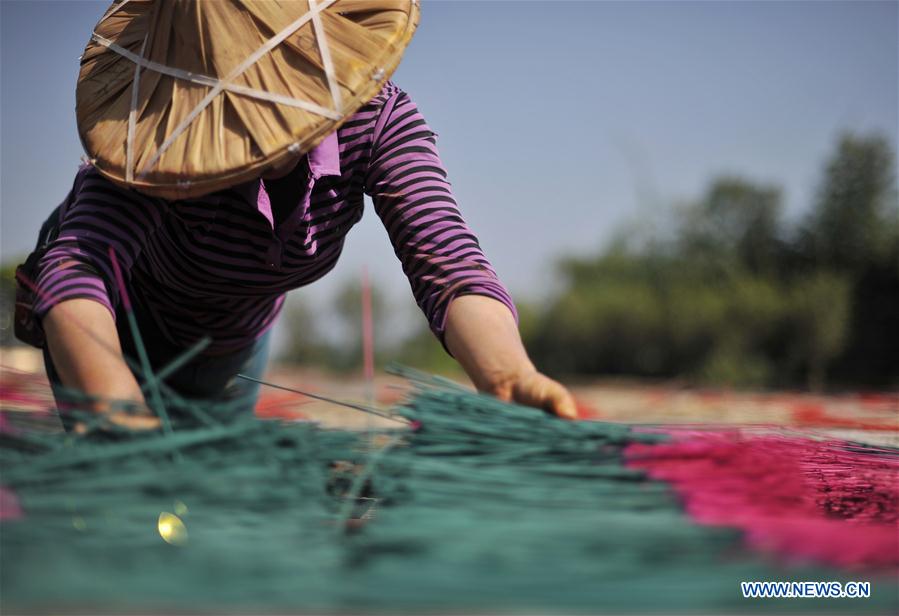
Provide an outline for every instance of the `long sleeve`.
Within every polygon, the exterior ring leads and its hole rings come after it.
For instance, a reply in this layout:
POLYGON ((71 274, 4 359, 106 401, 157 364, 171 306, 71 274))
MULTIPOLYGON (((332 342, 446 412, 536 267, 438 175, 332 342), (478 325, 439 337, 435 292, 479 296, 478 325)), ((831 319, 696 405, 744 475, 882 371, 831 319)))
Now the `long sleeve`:
POLYGON ((57 303, 76 298, 88 298, 103 304, 114 314, 119 295, 109 251, 111 246, 126 281, 132 265, 140 253, 149 235, 162 224, 166 203, 118 186, 103 177, 93 167, 85 166, 80 169, 65 204, 65 209, 57 236, 38 263, 36 286, 38 291, 33 313, 39 320, 57 303))
POLYGON ((376 212, 386 228, 395 251, 410 282, 413 294, 436 336, 443 342, 448 306, 455 297, 472 294, 488 296, 505 304, 517 319, 514 303, 482 251, 478 241, 461 216, 437 150, 435 134, 428 126, 415 104, 405 92, 393 86, 393 92, 384 104, 373 133, 371 155, 365 183, 366 192, 372 196, 376 212))

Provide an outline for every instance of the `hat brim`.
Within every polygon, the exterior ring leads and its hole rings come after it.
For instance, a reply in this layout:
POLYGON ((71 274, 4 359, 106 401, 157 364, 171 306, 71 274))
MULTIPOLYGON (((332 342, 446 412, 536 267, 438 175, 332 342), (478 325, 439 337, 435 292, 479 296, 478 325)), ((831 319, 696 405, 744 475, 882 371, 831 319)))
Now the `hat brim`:
POLYGON ((84 53, 76 95, 76 111, 80 137, 91 162, 106 178, 150 195, 171 199, 191 198, 255 179, 271 166, 311 150, 376 95, 395 70, 418 24, 418 0, 298 0, 294 2, 245 1, 171 2, 133 0, 117 9, 114 5, 100 21, 84 53), (270 50, 262 47, 274 39, 270 50))

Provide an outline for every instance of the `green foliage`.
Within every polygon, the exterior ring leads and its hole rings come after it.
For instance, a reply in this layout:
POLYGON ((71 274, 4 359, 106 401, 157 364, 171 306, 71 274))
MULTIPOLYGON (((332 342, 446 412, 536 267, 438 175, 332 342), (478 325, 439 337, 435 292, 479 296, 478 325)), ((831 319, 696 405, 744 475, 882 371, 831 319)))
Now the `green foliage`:
MULTIPOLYGON (((361 369, 363 360, 362 353, 362 291, 356 280, 347 280, 339 290, 333 300, 331 312, 340 336, 335 338, 323 335, 323 315, 316 315, 308 303, 293 296, 284 310, 289 342, 279 358, 284 362, 301 365, 311 365, 343 373, 361 369)), ((376 333, 381 329, 386 311, 386 304, 380 292, 373 286, 371 294, 373 329, 376 333)))
POLYGON ((844 349, 848 335, 850 300, 850 283, 848 277, 824 272, 816 272, 809 277, 798 280, 791 290, 790 301, 791 330, 796 334, 792 341, 794 357, 799 358, 807 364, 808 386, 813 389, 820 389, 824 386, 826 366, 844 349))
POLYGON ((777 187, 757 186, 746 180, 732 177, 724 177, 714 181, 702 200, 688 208, 683 218, 680 233, 681 249, 684 255, 695 260, 711 260, 736 263, 755 272, 770 271, 774 263, 778 239, 781 192, 777 187))
POLYGON ((24 261, 24 258, 3 263, 0 267, 0 345, 7 346, 15 344, 19 344, 14 335, 13 321, 15 302, 15 270, 18 263, 24 261))
POLYGON ((686 376, 704 382, 752 385, 765 383, 770 375, 760 358, 775 339, 788 310, 787 295, 781 285, 745 271, 724 274, 691 266, 690 261, 676 256, 617 255, 608 256, 593 264, 594 278, 587 280, 578 267, 579 285, 570 284, 548 309, 538 335, 528 339, 545 367, 557 373, 606 374, 630 374, 655 377, 686 376))
POLYGON ((846 135, 841 138, 834 154, 828 162, 825 177, 819 192, 817 204, 806 223, 805 234, 805 249, 810 251, 820 264, 837 269, 858 271, 868 264, 880 262, 888 255, 891 246, 896 242, 899 219, 899 209, 895 187, 895 156, 886 138, 878 135, 868 137, 846 135))
POLYGON ((725 177, 714 180, 701 199, 681 209, 675 235, 666 242, 630 243, 622 240, 597 257, 561 260, 559 267, 564 286, 524 335, 537 364, 556 374, 599 374, 686 378, 700 383, 741 386, 803 385, 820 390, 831 373, 842 383, 886 385, 899 383, 899 354, 894 341, 899 339, 899 213, 896 198, 893 154, 885 138, 846 135, 837 144, 812 211, 797 234, 780 222, 781 192, 777 187, 757 185, 743 178, 725 177))
POLYGON ((314 312, 308 303, 296 298, 291 298, 284 307, 283 314, 288 331, 288 341, 280 357, 282 361, 293 364, 302 365, 320 365, 328 363, 328 359, 331 355, 328 346, 321 335, 314 312))
POLYGON ((649 271, 637 272, 627 258, 612 256, 608 261, 594 264, 596 276, 588 279, 579 263, 565 266, 570 281, 578 280, 551 305, 547 312, 539 341, 535 345, 547 354, 546 363, 564 372, 593 372, 654 374, 659 370, 659 341, 663 326, 663 315, 656 291, 648 281, 649 271))
POLYGON ((415 366, 423 370, 444 375, 454 375, 460 372, 459 366, 449 355, 431 331, 423 319, 421 325, 410 335, 400 342, 390 354, 392 360, 408 365, 415 366))
MULTIPOLYGON (((289 341, 279 357, 280 361, 290 364, 312 366, 343 374, 362 369, 362 330, 361 289, 356 280, 347 280, 332 299, 329 314, 316 313, 308 303, 297 297, 292 297, 285 307, 283 317, 288 333, 289 341), (329 326, 335 329, 330 336, 323 335, 324 328, 329 326)), ((462 370, 430 330, 425 320, 420 315, 413 315, 419 323, 402 338, 384 341, 378 334, 384 329, 387 304, 378 288, 372 286, 372 314, 375 337, 375 364, 382 366, 392 362, 398 362, 443 375, 458 375, 462 370)))

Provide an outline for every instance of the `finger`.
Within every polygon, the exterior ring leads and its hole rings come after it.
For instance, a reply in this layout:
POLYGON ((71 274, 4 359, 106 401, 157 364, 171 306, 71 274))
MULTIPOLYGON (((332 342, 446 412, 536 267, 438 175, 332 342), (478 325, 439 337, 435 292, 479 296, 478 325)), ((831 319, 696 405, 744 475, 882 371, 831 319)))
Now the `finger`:
POLYGON ((572 396, 561 384, 558 389, 562 389, 561 393, 555 396, 552 401, 550 410, 557 415, 565 419, 578 419, 577 406, 572 396))
POLYGON ((578 418, 577 407, 573 398, 566 388, 559 383, 553 382, 549 390, 549 395, 545 409, 562 418, 573 420, 578 418))
POLYGON ((545 411, 567 419, 577 419, 576 406, 573 399, 565 387, 557 382, 543 375, 539 375, 534 379, 529 379, 516 388, 513 398, 519 403, 541 409, 545 411))
POLYGON ((110 422, 118 426, 138 431, 152 430, 161 428, 161 423, 158 417, 147 415, 131 415, 119 412, 110 414, 107 416, 110 422))

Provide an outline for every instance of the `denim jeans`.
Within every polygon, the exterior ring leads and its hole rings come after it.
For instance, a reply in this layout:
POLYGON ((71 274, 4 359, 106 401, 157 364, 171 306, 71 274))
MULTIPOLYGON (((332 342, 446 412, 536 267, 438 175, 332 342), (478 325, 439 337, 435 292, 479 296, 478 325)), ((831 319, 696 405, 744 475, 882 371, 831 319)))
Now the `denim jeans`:
MULTIPOLYGON (((163 381, 183 398, 217 401, 228 401, 242 398, 247 401, 237 409, 237 413, 252 413, 258 396, 259 384, 235 376, 243 374, 259 379, 263 376, 268 359, 272 329, 271 329, 247 348, 224 355, 209 356, 197 355, 163 381)), ((157 371, 187 350, 171 344, 164 337, 151 319, 135 310, 139 331, 153 370, 157 371)), ((124 355, 134 359, 138 357, 126 314, 119 308, 116 315, 116 324, 124 355)), ((45 345, 44 356, 46 369, 57 405, 63 409, 66 397, 50 354, 45 345)), ((135 372, 135 377, 142 383, 140 376, 135 372)))

